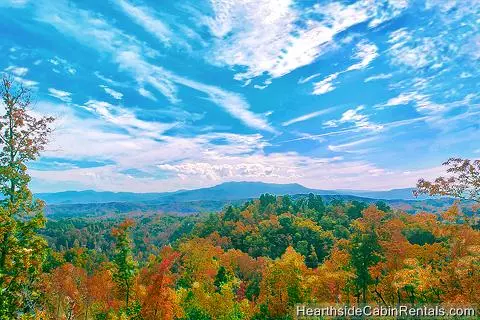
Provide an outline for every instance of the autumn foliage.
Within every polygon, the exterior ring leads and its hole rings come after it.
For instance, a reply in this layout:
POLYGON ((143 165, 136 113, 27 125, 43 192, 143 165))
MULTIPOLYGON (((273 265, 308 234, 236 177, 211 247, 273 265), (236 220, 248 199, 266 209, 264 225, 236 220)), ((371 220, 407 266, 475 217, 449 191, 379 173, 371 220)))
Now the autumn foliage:
MULTIPOLYGON (((99 265, 99 269, 88 272, 81 267, 66 263, 54 269, 43 279, 46 314, 54 319, 292 319, 294 306, 298 303, 330 303, 355 304, 363 302, 390 305, 405 303, 419 304, 430 303, 478 304, 480 299, 480 232, 473 228, 456 206, 449 209, 450 213, 411 215, 379 205, 361 206, 357 204, 337 202, 309 210, 308 197, 295 201, 281 197, 268 196, 245 204, 241 207, 228 207, 221 213, 205 217, 189 235, 171 245, 160 248, 144 261, 134 261, 135 270, 132 274, 128 305, 125 296, 125 287, 118 279, 117 253, 99 265), (356 219, 348 218, 347 212, 354 216, 353 205, 360 211, 356 219), (316 265, 312 265, 314 259, 308 257, 317 255, 316 265)), ((120 246, 119 234, 127 233, 132 221, 126 221, 113 231, 120 246)))

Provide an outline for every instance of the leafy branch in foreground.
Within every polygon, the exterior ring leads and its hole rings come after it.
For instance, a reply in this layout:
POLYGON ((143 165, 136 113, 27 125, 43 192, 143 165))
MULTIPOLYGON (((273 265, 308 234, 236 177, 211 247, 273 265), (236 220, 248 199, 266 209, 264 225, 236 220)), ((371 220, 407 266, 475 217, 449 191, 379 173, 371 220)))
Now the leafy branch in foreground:
POLYGON ((448 177, 438 177, 432 182, 421 179, 417 181, 417 188, 414 192, 415 197, 422 194, 433 196, 449 196, 464 200, 470 200, 480 204, 480 160, 472 160, 456 158, 451 158, 442 164, 448 167, 447 172, 450 176, 448 177))

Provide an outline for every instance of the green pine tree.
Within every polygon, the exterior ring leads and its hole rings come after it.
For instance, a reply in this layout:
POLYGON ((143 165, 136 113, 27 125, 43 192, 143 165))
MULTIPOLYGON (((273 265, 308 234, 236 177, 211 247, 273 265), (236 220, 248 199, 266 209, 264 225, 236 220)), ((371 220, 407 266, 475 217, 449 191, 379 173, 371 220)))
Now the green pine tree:
POLYGON ((318 266, 319 262, 315 249, 315 248, 312 244, 310 251, 310 253, 306 256, 305 263, 307 267, 311 268, 315 268, 318 266))
POLYGON ((375 230, 362 231, 357 229, 352 235, 350 251, 351 257, 351 263, 355 271, 355 287, 358 297, 361 297, 361 303, 367 303, 367 289, 369 285, 373 283, 369 270, 369 268, 375 265, 383 259, 381 247, 378 240, 378 236, 375 230))
POLYGON ((112 234, 116 240, 116 244, 114 261, 116 269, 114 273, 114 279, 118 286, 119 293, 124 299, 126 308, 129 309, 131 291, 137 270, 137 263, 134 258, 132 251, 132 241, 129 234, 130 230, 134 224, 133 220, 127 219, 116 228, 113 229, 112 234))

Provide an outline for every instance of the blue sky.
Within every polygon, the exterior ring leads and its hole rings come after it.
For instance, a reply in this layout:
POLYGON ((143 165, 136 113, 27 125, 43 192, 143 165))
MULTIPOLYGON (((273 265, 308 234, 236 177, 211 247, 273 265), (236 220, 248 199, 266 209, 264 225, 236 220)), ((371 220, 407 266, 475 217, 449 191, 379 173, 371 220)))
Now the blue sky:
POLYGON ((85 189, 146 192, 165 191, 214 185, 226 181, 298 182, 309 187, 329 189, 387 189, 413 186, 419 177, 433 177, 441 173, 440 164, 450 156, 476 158, 480 153, 479 126, 480 2, 476 0, 387 0, 383 1, 237 0, 154 1, 120 0, 93 1, 43 0, 0 0, 0 69, 33 90, 36 98, 34 113, 56 115, 55 134, 41 159, 31 164, 32 185, 35 191, 81 190, 85 189))

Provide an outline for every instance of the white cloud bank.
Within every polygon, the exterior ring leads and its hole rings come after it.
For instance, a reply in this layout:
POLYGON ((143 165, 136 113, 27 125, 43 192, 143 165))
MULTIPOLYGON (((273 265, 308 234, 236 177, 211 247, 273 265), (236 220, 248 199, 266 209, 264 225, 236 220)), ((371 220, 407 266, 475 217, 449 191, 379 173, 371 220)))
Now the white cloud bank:
MULTIPOLYGON (((293 152, 265 154, 264 149, 271 144, 260 134, 247 135, 223 133, 207 133, 192 137, 174 137, 158 134, 157 130, 163 130, 158 123, 144 123, 122 109, 103 102, 89 101, 84 107, 101 115, 101 119, 95 118, 80 118, 71 108, 41 102, 38 106, 40 112, 49 113, 53 110, 59 110, 52 144, 46 150, 45 156, 74 160, 93 159, 113 164, 92 168, 68 168, 64 170, 30 170, 32 175, 37 183, 46 187, 45 191, 58 191, 62 185, 74 186, 78 189, 149 192, 170 191, 185 188, 194 188, 218 184, 227 181, 263 181, 275 183, 285 183, 298 182, 310 187, 335 189, 350 186, 367 189, 380 189, 411 186, 420 177, 429 177, 438 174, 439 169, 413 171, 407 175, 387 170, 366 161, 351 161, 337 157, 325 158, 306 156, 293 152), (136 177, 124 172, 131 169, 144 172, 146 177, 136 177), (117 127, 125 128, 126 132, 110 132, 107 125, 113 123, 117 127), (134 129, 142 126, 141 134, 134 129)), ((340 121, 352 121, 365 125, 365 119, 352 111, 347 113, 340 121)), ((350 151, 352 146, 369 141, 365 140, 358 143, 330 146, 337 151, 350 151)))

